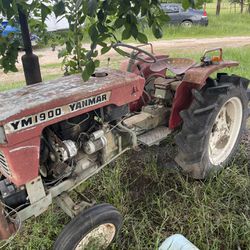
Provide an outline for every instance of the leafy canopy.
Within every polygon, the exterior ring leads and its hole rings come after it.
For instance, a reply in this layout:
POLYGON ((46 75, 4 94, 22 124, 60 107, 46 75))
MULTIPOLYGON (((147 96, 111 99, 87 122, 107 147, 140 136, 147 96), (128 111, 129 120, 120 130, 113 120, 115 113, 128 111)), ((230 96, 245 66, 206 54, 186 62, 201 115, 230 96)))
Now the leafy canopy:
MULTIPOLYGON (((142 43, 148 43, 147 37, 141 30, 140 22, 144 18, 156 38, 162 38, 162 26, 167 22, 168 18, 161 9, 159 0, 54 0, 45 0, 41 1, 35 0, 31 1, 21 0, 0 0, 0 14, 7 18, 12 25, 18 18, 18 8, 22 10, 30 19, 32 17, 41 20, 41 27, 44 31, 44 22, 47 16, 53 13, 60 18, 65 17, 69 23, 69 29, 66 38, 65 36, 62 43, 66 45, 64 49, 60 51, 59 56, 64 58, 63 62, 66 68, 68 74, 81 72, 84 80, 88 79, 100 62, 97 58, 99 53, 103 54, 108 52, 114 43, 118 41, 116 33, 121 33, 122 41, 132 37, 142 43), (83 48, 84 38, 86 31, 91 40, 90 48, 88 50, 83 48), (97 50, 97 46, 101 46, 101 50, 97 50)), ((6 37, 1 37, 1 28, 0 30, 0 66, 5 72, 17 70, 15 65, 17 60, 17 50, 20 45, 20 40, 16 39, 13 35, 6 37)), ((190 0, 183 0, 183 5, 186 9, 190 4, 190 0)))

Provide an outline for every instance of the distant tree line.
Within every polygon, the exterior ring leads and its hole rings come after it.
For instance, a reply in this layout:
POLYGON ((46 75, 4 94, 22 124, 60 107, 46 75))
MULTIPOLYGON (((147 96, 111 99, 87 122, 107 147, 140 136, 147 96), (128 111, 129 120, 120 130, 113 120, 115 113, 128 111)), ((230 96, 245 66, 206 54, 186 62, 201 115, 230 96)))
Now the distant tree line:
MULTIPOLYGON (((250 0, 229 0, 229 3, 233 5, 233 4, 236 5, 238 4, 240 7, 240 13, 242 14, 244 11, 244 7, 248 8, 247 9, 247 12, 250 13, 250 0)), ((220 15, 221 7, 222 0, 217 0, 216 9, 216 15, 218 16, 220 15)))

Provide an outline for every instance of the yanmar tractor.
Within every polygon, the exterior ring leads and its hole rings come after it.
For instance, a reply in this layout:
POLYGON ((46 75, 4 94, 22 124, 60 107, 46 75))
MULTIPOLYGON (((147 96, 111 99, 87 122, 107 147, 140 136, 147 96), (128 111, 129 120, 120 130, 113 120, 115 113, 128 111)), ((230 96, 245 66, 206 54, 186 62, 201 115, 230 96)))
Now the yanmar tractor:
POLYGON ((109 204, 93 205, 85 201, 76 205, 67 193, 98 172, 129 149, 137 149, 142 145, 147 146, 158 145, 172 133, 178 133, 175 138, 179 151, 175 159, 185 173, 196 179, 204 179, 212 172, 219 170, 228 163, 236 151, 245 128, 248 112, 249 93, 248 88, 249 80, 239 76, 219 73, 213 78, 215 72, 224 68, 238 66, 238 62, 222 60, 222 49, 206 50, 199 63, 187 58, 172 58, 165 55, 155 55, 151 45, 151 53, 139 47, 119 43, 114 45, 115 49, 123 50, 123 54, 131 59, 121 64, 121 69, 99 68, 88 81, 84 82, 78 74, 47 82, 0 93, 0 169, 1 173, 0 190, 1 205, 0 210, 0 239, 7 239, 15 235, 21 223, 32 216, 37 216, 46 211, 54 198, 60 206, 72 219, 58 238, 54 246, 55 250, 90 249, 90 244, 96 244, 93 249, 105 248, 111 243, 121 226, 122 218, 119 212, 109 204))

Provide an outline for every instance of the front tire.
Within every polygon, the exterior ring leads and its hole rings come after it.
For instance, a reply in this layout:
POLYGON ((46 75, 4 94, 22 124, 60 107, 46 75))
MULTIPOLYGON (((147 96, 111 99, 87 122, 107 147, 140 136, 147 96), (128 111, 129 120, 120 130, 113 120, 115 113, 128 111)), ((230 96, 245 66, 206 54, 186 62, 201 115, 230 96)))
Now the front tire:
POLYGON ((187 174, 196 179, 203 179, 209 176, 210 173, 222 169, 223 166, 227 165, 235 153, 240 142, 245 129, 248 112, 248 100, 246 90, 248 84, 248 80, 234 76, 235 77, 223 76, 218 86, 205 87, 202 91, 193 90, 194 100, 189 109, 182 111, 181 115, 183 122, 182 130, 175 138, 179 151, 175 160, 187 174))
POLYGON ((99 204, 101 205, 96 205, 84 211, 75 217, 64 229, 57 239, 54 245, 54 250, 77 250, 106 249, 110 244, 117 234, 121 227, 122 223, 122 217, 120 213, 112 206, 108 204, 99 204))

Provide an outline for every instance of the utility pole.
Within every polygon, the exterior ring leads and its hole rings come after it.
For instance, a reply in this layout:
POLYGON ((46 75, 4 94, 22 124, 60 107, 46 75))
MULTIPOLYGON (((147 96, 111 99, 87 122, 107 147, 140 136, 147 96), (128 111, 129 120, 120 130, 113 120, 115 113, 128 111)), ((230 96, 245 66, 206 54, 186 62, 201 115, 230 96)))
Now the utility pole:
POLYGON ((22 35, 23 43, 24 45, 25 55, 22 56, 22 60, 23 66, 26 82, 27 85, 30 85, 35 84, 42 81, 41 73, 40 68, 38 56, 34 55, 33 53, 32 46, 30 38, 30 34, 28 24, 27 17, 23 10, 22 10, 21 6, 18 6, 18 9, 19 19, 22 35))

